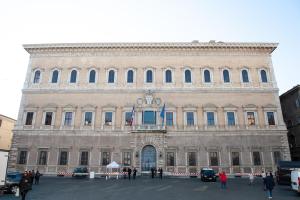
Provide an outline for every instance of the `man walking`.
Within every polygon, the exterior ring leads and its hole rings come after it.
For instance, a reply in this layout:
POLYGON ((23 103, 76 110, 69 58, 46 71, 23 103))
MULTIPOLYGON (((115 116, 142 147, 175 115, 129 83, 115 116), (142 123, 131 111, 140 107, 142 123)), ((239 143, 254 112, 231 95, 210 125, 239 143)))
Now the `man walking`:
POLYGON ((270 199, 272 199, 272 191, 274 188, 275 184, 272 173, 270 172, 266 178, 265 180, 266 186, 268 197, 270 199))
POLYGON ((137 171, 135 167, 133 170, 133 180, 134 178, 135 180, 136 176, 137 171))
POLYGON ((35 181, 35 184, 38 185, 39 184, 39 180, 41 175, 38 170, 37 170, 34 177, 35 181))
POLYGON ((131 178, 131 173, 132 171, 130 167, 128 169, 128 175, 129 181, 131 178))
POLYGON ((163 169, 161 168, 159 168, 159 171, 160 179, 162 179, 163 173, 163 169))
POLYGON ((28 192, 28 191, 32 189, 31 183, 30 182, 30 178, 27 172, 25 172, 22 177, 19 184, 20 191, 22 199, 23 200, 25 200, 26 196, 26 195, 28 192))

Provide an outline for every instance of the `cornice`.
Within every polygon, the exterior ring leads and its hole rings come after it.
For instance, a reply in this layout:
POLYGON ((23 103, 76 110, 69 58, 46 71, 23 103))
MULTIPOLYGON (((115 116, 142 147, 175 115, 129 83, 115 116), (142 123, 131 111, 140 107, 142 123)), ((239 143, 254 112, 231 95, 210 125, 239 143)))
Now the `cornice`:
POLYGON ((106 50, 171 50, 181 50, 185 51, 192 50, 206 50, 217 49, 222 50, 235 49, 240 50, 245 49, 254 51, 257 50, 263 50, 270 54, 278 47, 278 43, 266 43, 244 42, 216 42, 211 42, 172 42, 150 43, 63 43, 41 44, 24 44, 23 46, 26 51, 30 54, 34 54, 38 53, 43 54, 53 52, 63 52, 61 53, 70 52, 94 52, 106 50))

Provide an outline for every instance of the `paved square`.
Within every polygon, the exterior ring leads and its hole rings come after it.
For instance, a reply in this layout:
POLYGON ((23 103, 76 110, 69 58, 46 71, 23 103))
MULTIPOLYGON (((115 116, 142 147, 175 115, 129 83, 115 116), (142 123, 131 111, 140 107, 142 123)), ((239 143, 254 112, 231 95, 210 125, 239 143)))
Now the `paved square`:
MULTIPOLYGON (((118 180, 114 179, 107 180, 103 179, 94 179, 96 180, 56 177, 42 177, 41 180, 40 185, 36 186, 34 184, 32 192, 31 190, 26 199, 29 200, 99 200, 103 199, 108 200, 136 200, 140 199, 147 200, 157 199, 170 200, 233 200, 254 200, 267 199, 266 194, 262 189, 262 184, 261 179, 256 178, 254 185, 250 186, 248 184, 248 180, 239 178, 233 179, 229 179, 227 190, 221 190, 219 182, 214 183, 208 182, 201 182, 200 179, 193 178, 189 179, 177 178, 166 178, 162 180, 158 179, 159 178, 152 179, 148 177, 139 177, 135 180, 121 179, 118 180)), ((287 186, 280 186, 276 185, 274 192, 273 199, 284 200, 298 200, 299 196, 287 186)), ((1 200, 16 199, 20 199, 10 195, 0 196, 1 200)))

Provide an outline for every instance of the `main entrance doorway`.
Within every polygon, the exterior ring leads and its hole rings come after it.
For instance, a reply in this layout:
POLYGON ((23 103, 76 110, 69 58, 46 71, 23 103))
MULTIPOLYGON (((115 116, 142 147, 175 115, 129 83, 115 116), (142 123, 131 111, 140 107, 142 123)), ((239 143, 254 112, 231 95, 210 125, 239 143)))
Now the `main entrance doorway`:
POLYGON ((151 145, 146 145, 142 150, 141 161, 141 165, 142 171, 150 171, 152 167, 156 168, 156 148, 151 145))

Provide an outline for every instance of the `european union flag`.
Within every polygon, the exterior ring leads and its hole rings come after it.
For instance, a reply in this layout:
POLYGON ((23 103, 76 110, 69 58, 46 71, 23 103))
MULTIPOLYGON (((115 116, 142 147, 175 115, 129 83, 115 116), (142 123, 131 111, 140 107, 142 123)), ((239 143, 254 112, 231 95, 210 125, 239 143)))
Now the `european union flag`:
POLYGON ((164 119, 165 115, 165 103, 161 111, 160 116, 160 117, 164 119))

